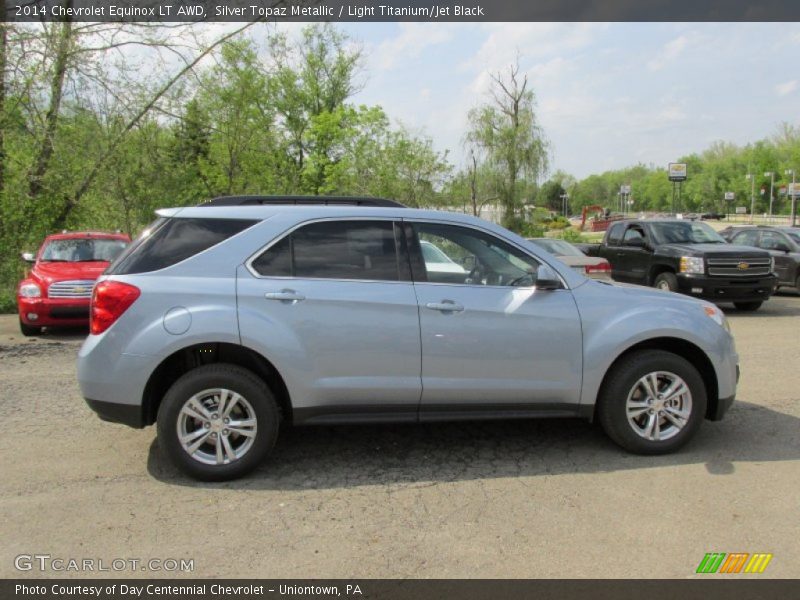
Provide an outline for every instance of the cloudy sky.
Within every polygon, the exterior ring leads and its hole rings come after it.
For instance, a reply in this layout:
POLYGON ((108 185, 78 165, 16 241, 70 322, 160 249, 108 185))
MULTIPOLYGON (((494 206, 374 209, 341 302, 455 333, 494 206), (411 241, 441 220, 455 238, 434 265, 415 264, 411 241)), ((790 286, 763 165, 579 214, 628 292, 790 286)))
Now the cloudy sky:
POLYGON ((468 110, 485 100, 491 72, 508 67, 519 53, 522 70, 527 72, 537 96, 540 120, 553 146, 553 170, 562 169, 578 177, 639 163, 663 165, 685 154, 702 150, 718 139, 743 144, 771 135, 783 120, 800 126, 800 30, 796 24, 659 24, 526 23, 506 24, 351 23, 338 25, 363 44, 367 59, 363 89, 354 100, 359 103, 383 105, 390 117, 432 136, 438 149, 448 149, 455 164, 463 161, 462 139, 468 110))

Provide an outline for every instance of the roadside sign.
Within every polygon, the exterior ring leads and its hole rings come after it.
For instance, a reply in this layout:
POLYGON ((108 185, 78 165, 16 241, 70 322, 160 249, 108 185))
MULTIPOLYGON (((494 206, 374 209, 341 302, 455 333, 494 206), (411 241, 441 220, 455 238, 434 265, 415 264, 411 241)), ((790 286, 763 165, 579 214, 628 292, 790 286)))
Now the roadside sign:
POLYGON ((737 206, 735 209, 735 213, 738 214, 747 214, 747 208, 743 206, 737 206))
POLYGON ((625 195, 629 195, 631 192, 631 186, 629 185, 622 185, 620 188, 620 193, 625 195))
POLYGON ((668 172, 670 181, 683 181, 687 179, 687 167, 686 163, 669 163, 669 167, 668 172))
POLYGON ((800 197, 800 182, 797 182, 792 184, 792 183, 788 184, 788 195, 796 197, 800 197))
POLYGON ((735 193, 733 192, 725 192, 724 197, 725 200, 728 201, 733 201, 735 198, 735 193))

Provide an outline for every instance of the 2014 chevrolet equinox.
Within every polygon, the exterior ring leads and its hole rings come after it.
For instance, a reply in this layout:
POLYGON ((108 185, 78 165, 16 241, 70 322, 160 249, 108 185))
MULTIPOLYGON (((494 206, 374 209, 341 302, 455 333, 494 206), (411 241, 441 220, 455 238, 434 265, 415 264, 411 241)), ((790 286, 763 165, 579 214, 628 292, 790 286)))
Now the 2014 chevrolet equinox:
POLYGON ((587 279, 523 238, 491 223, 459 214, 406 208, 388 200, 243 197, 218 199, 201 206, 158 211, 159 218, 109 268, 94 287, 90 334, 79 353, 78 374, 83 396, 101 418, 137 427, 157 423, 159 441, 172 461, 190 476, 209 481, 239 477, 256 467, 274 446, 281 423, 316 424, 565 416, 596 418, 614 442, 635 453, 658 454, 676 450, 693 436, 704 418, 719 420, 734 400, 738 370, 736 348, 722 311, 710 303, 663 291, 613 285, 587 279))

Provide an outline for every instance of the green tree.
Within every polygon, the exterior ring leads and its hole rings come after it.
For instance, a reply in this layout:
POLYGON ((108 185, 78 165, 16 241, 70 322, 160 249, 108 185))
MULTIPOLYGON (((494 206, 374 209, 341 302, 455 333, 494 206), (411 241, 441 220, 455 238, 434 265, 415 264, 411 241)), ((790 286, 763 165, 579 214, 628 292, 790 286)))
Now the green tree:
POLYGON ((467 144, 480 156, 482 161, 491 166, 499 175, 499 200, 504 210, 503 223, 513 226, 517 220, 525 181, 536 181, 546 171, 548 164, 548 143, 538 122, 535 110, 535 96, 526 75, 520 75, 519 63, 514 63, 505 75, 501 73, 492 75, 491 101, 469 112, 469 130, 466 137, 467 144))

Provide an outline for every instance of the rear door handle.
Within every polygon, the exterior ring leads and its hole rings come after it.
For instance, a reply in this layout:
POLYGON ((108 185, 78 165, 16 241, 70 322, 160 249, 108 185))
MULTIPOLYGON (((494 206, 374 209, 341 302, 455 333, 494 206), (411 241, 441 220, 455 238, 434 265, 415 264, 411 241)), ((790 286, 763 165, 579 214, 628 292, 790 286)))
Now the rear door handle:
POLYGON ((443 312, 460 312, 464 310, 464 306, 453 301, 449 300, 443 300, 442 302, 436 303, 426 303, 426 308, 443 312))
POLYGON ((306 297, 290 289, 285 289, 277 292, 268 292, 264 294, 265 299, 289 302, 296 302, 304 300, 306 297))

